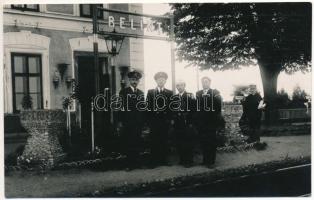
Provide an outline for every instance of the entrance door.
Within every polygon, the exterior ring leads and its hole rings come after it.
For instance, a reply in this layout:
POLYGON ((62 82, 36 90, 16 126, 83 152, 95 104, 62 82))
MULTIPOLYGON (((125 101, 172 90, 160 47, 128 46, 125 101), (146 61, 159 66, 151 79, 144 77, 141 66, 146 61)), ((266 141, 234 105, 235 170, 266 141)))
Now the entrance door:
POLYGON ((78 57, 78 75, 79 97, 79 101, 81 108, 81 126, 83 131, 86 132, 90 132, 91 128, 91 101, 93 96, 95 96, 95 84, 94 77, 95 77, 94 70, 93 59, 92 57, 82 56, 83 57, 78 57))
MULTIPOLYGON (((95 85, 94 57, 92 56, 79 56, 77 58, 78 68, 78 72, 79 102, 81 106, 81 125, 82 131, 87 134, 91 134, 91 106, 92 98, 96 96, 95 85)), ((94 116, 95 124, 94 122, 95 137, 97 137, 107 135, 105 131, 110 130, 110 116, 110 112, 98 111, 94 109, 94 116)), ((106 70, 107 65, 106 58, 101 57, 99 60, 99 93, 103 93, 105 88, 110 88, 109 81, 107 80, 109 77, 108 70, 106 70)))

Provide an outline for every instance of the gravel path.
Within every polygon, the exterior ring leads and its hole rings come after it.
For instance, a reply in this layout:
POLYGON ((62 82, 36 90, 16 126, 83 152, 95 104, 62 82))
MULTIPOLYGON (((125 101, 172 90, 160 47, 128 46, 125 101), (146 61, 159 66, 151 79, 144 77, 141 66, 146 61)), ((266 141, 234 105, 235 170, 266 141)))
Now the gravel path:
MULTIPOLYGON (((139 169, 128 172, 124 171, 107 171, 103 172, 86 170, 80 170, 76 169, 66 170, 51 171, 44 174, 40 174, 33 172, 25 172, 19 171, 6 174, 5 181, 5 195, 7 198, 30 197, 75 197, 79 193, 86 193, 122 185, 152 181, 158 179, 164 179, 206 172, 213 170, 202 166, 195 166, 190 168, 186 168, 177 165, 173 166, 163 166, 152 169, 139 169)), ((293 136, 271 137, 263 137, 261 141, 265 141, 268 145, 267 150, 259 151, 252 150, 247 152, 227 153, 221 153, 217 155, 216 169, 236 168, 242 166, 253 164, 263 163, 276 160, 280 160, 287 157, 292 158, 296 158, 302 156, 310 156, 311 148, 311 138, 309 134, 305 136, 293 136)))

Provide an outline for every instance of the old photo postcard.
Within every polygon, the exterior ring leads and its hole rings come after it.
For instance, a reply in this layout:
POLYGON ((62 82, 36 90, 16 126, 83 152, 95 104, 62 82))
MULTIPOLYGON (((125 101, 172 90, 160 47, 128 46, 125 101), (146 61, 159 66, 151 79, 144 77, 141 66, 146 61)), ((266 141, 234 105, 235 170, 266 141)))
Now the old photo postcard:
POLYGON ((312 2, 249 2, 211 2, 183 1, 169 2, 61 1, 47 2, 43 1, 25 2, 5 0, 2 6, 2 53, 1 76, 3 135, 4 198, 51 198, 162 197, 311 197, 311 144, 312 48, 312 2))

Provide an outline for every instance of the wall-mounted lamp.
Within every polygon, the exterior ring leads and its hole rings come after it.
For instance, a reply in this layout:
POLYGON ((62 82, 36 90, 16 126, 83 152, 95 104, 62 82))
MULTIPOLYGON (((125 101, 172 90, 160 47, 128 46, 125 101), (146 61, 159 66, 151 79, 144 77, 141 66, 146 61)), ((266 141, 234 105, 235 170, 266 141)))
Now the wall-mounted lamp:
POLYGON ((69 64, 65 63, 62 63, 58 64, 58 69, 61 76, 62 81, 63 79, 63 77, 67 68, 69 64))
POLYGON ((70 76, 67 76, 66 78, 66 82, 67 88, 70 88, 72 84, 72 83, 74 80, 75 79, 70 76))
POLYGON ((57 88, 59 84, 60 80, 59 76, 60 78, 58 71, 55 71, 53 78, 53 82, 54 88, 57 88))

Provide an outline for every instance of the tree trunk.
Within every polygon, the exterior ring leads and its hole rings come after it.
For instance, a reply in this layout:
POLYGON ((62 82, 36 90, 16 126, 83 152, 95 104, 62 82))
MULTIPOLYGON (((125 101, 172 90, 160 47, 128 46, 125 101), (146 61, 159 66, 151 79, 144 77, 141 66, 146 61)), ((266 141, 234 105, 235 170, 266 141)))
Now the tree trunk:
POLYGON ((267 124, 269 124, 275 122, 278 118, 278 116, 276 110, 277 105, 276 107, 277 87, 277 82, 278 76, 280 72, 280 67, 273 65, 275 64, 269 63, 265 63, 258 61, 263 85, 264 97, 264 99, 267 105, 266 107, 265 114, 265 120, 267 124))

